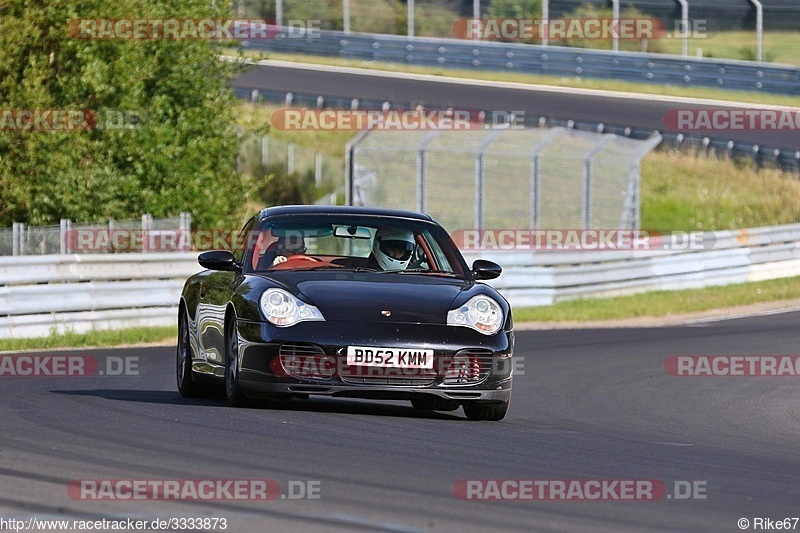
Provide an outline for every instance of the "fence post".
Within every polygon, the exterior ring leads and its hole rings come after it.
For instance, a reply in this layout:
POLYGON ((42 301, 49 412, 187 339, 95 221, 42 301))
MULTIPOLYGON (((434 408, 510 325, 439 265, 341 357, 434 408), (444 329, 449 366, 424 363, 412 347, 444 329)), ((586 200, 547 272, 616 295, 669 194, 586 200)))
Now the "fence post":
POLYGON ((418 146, 417 157, 417 210, 424 213, 426 209, 426 179, 427 175, 426 154, 426 146, 441 134, 441 130, 434 130, 424 137, 418 146))
POLYGON ((320 151, 315 151, 315 174, 314 172, 315 179, 315 184, 317 188, 320 188, 322 184, 322 155, 320 151))
POLYGON ((368 128, 360 131, 347 142, 345 148, 345 205, 353 205, 354 196, 355 164, 355 150, 360 141, 368 135, 370 131, 368 128))
POLYGON ((475 229, 479 230, 483 229, 485 205, 484 199, 485 179, 485 164, 484 159, 485 153, 489 146, 496 138, 502 134, 504 130, 493 130, 481 144, 478 149, 475 164, 475 229))
POLYGON ((533 156, 531 164, 531 196, 530 201, 531 205, 530 222, 531 229, 538 229, 540 206, 540 157, 538 153, 533 156))
POLYGON ((549 21, 549 0, 543 0, 542 3, 542 35, 541 42, 542 46, 547 47, 549 43, 549 30, 550 26, 549 21))
POLYGON ((141 218, 142 244, 142 253, 149 251, 149 245, 150 231, 152 227, 152 223, 153 217, 149 214, 143 214, 141 218))
POLYGON ((585 160, 583 176, 584 184, 584 190, 582 206, 583 210, 583 229, 591 229, 592 177, 592 158, 602 150, 605 145, 614 140, 615 135, 603 135, 601 139, 593 146, 585 156, 585 160))
POLYGON ((64 255, 70 253, 70 248, 68 242, 69 237, 71 228, 71 219, 61 219, 60 222, 60 254, 64 255))
POLYGON ((262 136, 261 149, 261 157, 262 165, 267 166, 269 163, 269 139, 267 135, 262 136))
POLYGON ((15 222, 12 225, 12 255, 15 256, 21 255, 21 244, 22 241, 21 237, 22 229, 23 224, 15 222))
POLYGON ((410 37, 414 37, 415 33, 415 22, 414 18, 415 14, 414 0, 407 0, 407 35, 410 37))
POLYGON ((536 143, 531 152, 531 182, 530 186, 531 190, 530 223, 531 229, 538 229, 541 207, 540 202, 541 168, 541 152, 551 144, 555 138, 562 134, 564 129, 560 127, 556 127, 551 129, 544 137, 536 143))
POLYGON ((294 143, 287 143, 287 174, 294 174, 294 143))

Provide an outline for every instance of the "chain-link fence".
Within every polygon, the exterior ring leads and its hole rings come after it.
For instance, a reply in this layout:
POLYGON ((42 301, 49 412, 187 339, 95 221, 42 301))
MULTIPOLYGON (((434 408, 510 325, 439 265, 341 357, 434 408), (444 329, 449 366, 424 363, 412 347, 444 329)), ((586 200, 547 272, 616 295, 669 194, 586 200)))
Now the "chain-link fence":
POLYGON ((62 254, 104 251, 120 251, 147 252, 151 248, 160 251, 180 251, 179 248, 161 246, 162 234, 180 232, 187 232, 191 230, 191 214, 182 212, 178 218, 154 218, 148 214, 142 215, 141 219, 115 220, 111 219, 105 224, 75 224, 69 219, 61 219, 59 226, 28 226, 23 223, 14 223, 12 228, 0 228, 0 256, 37 255, 62 254), (124 237, 124 246, 114 246, 114 240, 120 241, 120 236, 124 237))
POLYGON ((591 229, 604 228, 637 229, 639 225, 639 163, 662 139, 658 136, 642 141, 610 134, 598 134, 562 128, 548 129, 486 129, 467 131, 371 131, 359 135, 349 144, 350 172, 348 179, 349 203, 414 210, 427 212, 450 230, 496 228, 537 229, 591 229))

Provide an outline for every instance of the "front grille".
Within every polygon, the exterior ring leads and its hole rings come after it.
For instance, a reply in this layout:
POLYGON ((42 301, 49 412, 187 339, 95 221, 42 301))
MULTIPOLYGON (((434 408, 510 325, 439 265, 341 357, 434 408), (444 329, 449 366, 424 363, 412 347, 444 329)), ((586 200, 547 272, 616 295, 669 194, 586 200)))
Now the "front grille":
POLYGON ((429 385, 435 381, 436 377, 436 369, 403 368, 391 368, 364 366, 345 366, 340 369, 340 377, 345 383, 371 385, 417 386, 422 386, 429 385))
POLYGON ((279 367, 272 369, 274 373, 298 378, 311 379, 328 379, 333 376, 336 368, 336 358, 326 355, 322 347, 314 344, 286 343, 279 347, 279 357, 275 359, 279 362, 279 367))
POLYGON ((405 386, 427 386, 432 384, 435 380, 435 376, 428 375, 415 377, 390 377, 386 376, 376 377, 349 376, 341 375, 342 381, 349 384, 372 385, 405 386))
POLYGON ((471 385, 479 383, 483 381, 490 375, 494 361, 493 354, 490 350, 478 349, 465 349, 456 353, 446 371, 443 383, 446 385, 471 385))

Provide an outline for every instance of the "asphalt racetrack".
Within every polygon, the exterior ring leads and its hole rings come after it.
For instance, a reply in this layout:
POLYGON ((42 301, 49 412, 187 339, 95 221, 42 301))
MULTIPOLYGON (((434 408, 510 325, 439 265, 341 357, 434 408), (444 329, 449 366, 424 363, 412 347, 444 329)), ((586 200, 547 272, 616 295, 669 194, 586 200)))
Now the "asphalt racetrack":
MULTIPOLYGON (((305 68, 277 63, 255 65, 236 79, 233 85, 237 88, 340 96, 397 102, 409 102, 452 107, 465 110, 488 109, 503 111, 523 111, 527 114, 577 120, 610 123, 633 127, 665 131, 664 117, 671 110, 682 109, 709 110, 736 106, 756 109, 756 104, 723 104, 719 106, 704 104, 689 104, 646 95, 634 99, 623 97, 610 98, 607 94, 582 94, 568 89, 526 88, 503 87, 490 82, 466 83, 455 81, 393 78, 392 73, 380 73, 364 70, 359 73, 328 71, 327 67, 305 68)), ((800 130, 755 130, 737 129, 724 131, 699 133, 719 138, 757 143, 763 146, 794 149, 800 147, 800 130)))
POLYGON ((319 398, 234 409, 219 399, 183 400, 175 389, 174 348, 163 347, 50 353, 88 356, 102 368, 119 372, 127 360, 129 375, 78 377, 1 377, 2 429, 0 440, 0 516, 5 518, 136 519, 207 517, 225 518, 229 531, 736 531, 739 518, 783 519, 800 516, 800 457, 797 438, 800 427, 800 380, 790 377, 673 377, 666 374, 663 361, 671 355, 785 355, 797 353, 797 312, 684 327, 641 329, 518 331, 516 372, 510 415, 503 422, 468 422, 460 411, 427 413, 415 411, 408 403, 319 398), (463 501, 453 494, 459 480, 659 480, 668 493, 659 501, 463 501), (271 500, 166 501, 162 500, 94 501, 67 489, 73 480, 275 480, 281 493, 271 500), (681 481, 699 488, 687 500, 681 481), (293 499, 304 491, 315 498, 293 499))

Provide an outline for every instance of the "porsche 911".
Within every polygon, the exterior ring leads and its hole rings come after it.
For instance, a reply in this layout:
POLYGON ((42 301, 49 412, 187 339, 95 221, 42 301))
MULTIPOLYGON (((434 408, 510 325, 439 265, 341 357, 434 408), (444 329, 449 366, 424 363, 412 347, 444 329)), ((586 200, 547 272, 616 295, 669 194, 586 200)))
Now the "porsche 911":
POLYGON ((202 252, 197 261, 206 269, 187 279, 179 301, 177 361, 177 386, 183 397, 203 396, 218 388, 232 406, 243 406, 254 400, 306 399, 311 395, 382 400, 410 401, 415 409, 451 411, 462 407, 468 420, 502 420, 508 411, 512 387, 514 337, 510 304, 493 288, 481 281, 498 277, 503 269, 492 261, 476 260, 469 267, 446 230, 427 215, 407 211, 345 206, 280 206, 265 209, 245 223, 233 249, 202 252))

